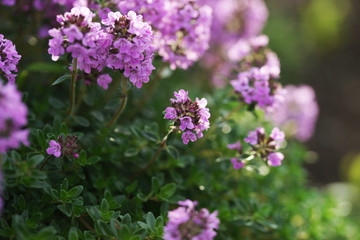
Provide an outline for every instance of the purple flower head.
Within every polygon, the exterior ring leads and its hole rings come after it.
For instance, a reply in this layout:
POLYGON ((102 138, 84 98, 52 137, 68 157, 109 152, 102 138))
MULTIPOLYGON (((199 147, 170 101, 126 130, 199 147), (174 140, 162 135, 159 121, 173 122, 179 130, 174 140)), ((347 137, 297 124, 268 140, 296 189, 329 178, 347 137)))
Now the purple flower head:
POLYGON ((29 145, 28 138, 29 130, 23 129, 27 122, 27 118, 26 118, 28 111, 26 105, 22 101, 20 92, 17 91, 16 84, 8 83, 4 86, 0 79, 0 154, 5 153, 12 148, 19 148, 21 143, 25 145, 29 145))
POLYGON ((13 73, 18 71, 17 66, 21 57, 16 50, 15 45, 9 40, 5 39, 3 35, 1 33, 0 36, 0 76, 2 76, 6 78, 9 82, 14 83, 15 81, 16 74, 13 73))
POLYGON ((52 60, 57 61, 61 55, 65 54, 65 52, 69 53, 74 58, 78 58, 78 68, 89 74, 92 68, 96 69, 100 66, 102 66, 104 46, 100 44, 104 41, 101 39, 106 37, 104 34, 100 24, 92 21, 95 14, 90 11, 87 7, 73 7, 70 12, 67 12, 63 15, 58 15, 57 20, 61 26, 58 30, 54 28, 49 30, 49 35, 53 38, 49 40, 49 46, 48 53, 52 55, 52 60))
POLYGON ((57 142, 55 140, 51 140, 49 144, 50 145, 49 149, 48 147, 46 151, 49 155, 54 155, 56 157, 60 157, 61 155, 61 145, 57 142))
POLYGON ((279 166, 281 165, 281 161, 284 159, 284 155, 282 153, 278 152, 273 152, 268 155, 269 165, 272 166, 279 166))
POLYGON ((102 23, 107 26, 107 32, 113 40, 109 50, 109 55, 106 60, 106 66, 112 69, 117 69, 124 70, 124 76, 129 78, 130 82, 138 88, 141 88, 143 83, 147 83, 149 81, 149 77, 153 69, 155 69, 152 64, 153 55, 153 46, 152 48, 153 35, 151 27, 148 23, 143 21, 142 15, 138 15, 133 11, 129 11, 127 15, 123 15, 119 12, 108 12, 108 18, 102 19, 102 23))
POLYGON ((248 104, 255 104, 262 108, 268 112, 272 111, 275 108, 277 100, 281 98, 282 91, 281 84, 277 80, 280 75, 280 64, 275 53, 272 52, 266 47, 268 42, 268 37, 264 35, 260 35, 260 36, 247 39, 241 39, 229 49, 228 58, 238 65, 237 70, 239 73, 236 79, 229 82, 234 88, 235 92, 239 95, 239 100, 248 104))
POLYGON ((100 75, 97 79, 97 83, 104 89, 108 89, 108 84, 112 82, 112 79, 109 74, 104 74, 100 75))
POLYGON ((241 38, 246 38, 256 36, 262 31, 268 16, 268 11, 263 0, 224 0, 220 1, 208 0, 200 0, 205 4, 209 4, 213 10, 213 22, 211 28, 211 43, 214 45, 220 45, 220 48, 225 43, 232 43, 241 38))
POLYGON ((245 165, 245 162, 244 161, 240 161, 238 158, 231 158, 231 163, 233 164, 233 168, 237 170, 241 168, 245 165))
POLYGON ((174 126, 178 128, 183 132, 182 137, 184 144, 188 144, 189 140, 194 142, 198 138, 203 137, 203 131, 207 130, 211 126, 209 121, 210 115, 208 107, 206 109, 207 101, 205 98, 200 99, 198 98, 193 102, 188 96, 188 92, 182 89, 178 92, 174 92, 176 99, 169 99, 172 103, 172 107, 166 108, 165 118, 169 119, 174 121, 174 126))
POLYGON ((218 226, 220 222, 217 216, 217 211, 210 213, 207 209, 203 208, 199 211, 194 210, 196 205, 198 205, 196 201, 187 200, 185 201, 180 201, 177 203, 181 206, 178 208, 168 212, 168 216, 169 220, 164 229, 164 240, 180 240, 184 239, 205 240, 212 240, 216 235, 214 229, 218 229, 218 226))
POLYGON ((145 19, 151 22, 156 30, 154 43, 155 47, 158 51, 159 55, 163 57, 163 61, 167 61, 170 62, 170 68, 173 69, 179 68, 186 69, 199 59, 209 47, 211 20, 212 22, 212 10, 209 6, 200 4, 198 1, 186 0, 169 0, 162 4, 158 4, 159 1, 155 1, 158 7, 161 17, 160 19, 158 16, 154 20, 154 14, 145 14, 145 19))
POLYGON ((53 140, 52 139, 49 143, 50 147, 48 149, 47 147, 47 152, 49 155, 53 155, 56 157, 65 156, 69 158, 69 159, 74 158, 78 158, 79 156, 78 152, 80 148, 79 144, 77 142, 78 138, 76 136, 68 135, 66 137, 62 136, 58 136, 57 141, 53 140))
POLYGON ((284 94, 283 98, 278 101, 274 111, 268 114, 269 117, 275 125, 281 126, 285 131, 285 132, 291 136, 293 135, 300 141, 306 141, 312 136, 318 115, 319 109, 317 104, 314 90, 310 86, 306 85, 298 86, 291 85, 287 85, 284 89, 284 94))
POLYGON ((277 128, 274 128, 268 137, 264 128, 258 128, 254 131, 249 131, 248 136, 243 140, 251 145, 252 145, 252 151, 251 155, 261 157, 265 162, 268 158, 268 164, 272 166, 276 166, 280 165, 283 159, 283 155, 277 151, 285 140, 285 134, 277 128))

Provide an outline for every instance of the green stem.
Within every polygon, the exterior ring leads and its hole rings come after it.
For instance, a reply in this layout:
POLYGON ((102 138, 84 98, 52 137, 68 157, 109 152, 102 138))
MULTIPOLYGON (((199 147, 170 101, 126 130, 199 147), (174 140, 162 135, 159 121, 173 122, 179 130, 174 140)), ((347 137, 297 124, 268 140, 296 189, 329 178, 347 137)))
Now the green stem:
POLYGON ((176 131, 177 129, 178 128, 174 127, 167 133, 160 143, 159 147, 151 159, 144 168, 139 171, 138 173, 131 177, 131 180, 134 179, 143 172, 145 171, 152 166, 155 162, 160 153, 166 146, 166 142, 168 138, 168 137, 171 133, 176 131))
POLYGON ((119 117, 122 113, 126 105, 127 101, 127 79, 122 74, 122 80, 123 84, 122 89, 122 93, 121 97, 122 101, 120 106, 112 118, 107 124, 106 127, 110 127, 116 123, 119 117))
POLYGON ((48 161, 49 160, 51 159, 53 155, 49 155, 44 161, 40 168, 40 171, 42 171, 42 170, 48 161))
POLYGON ((77 58, 74 58, 73 60, 73 64, 72 75, 70 87, 70 106, 68 111, 67 114, 68 117, 72 115, 75 104, 76 98, 75 100, 76 86, 77 68, 77 58))

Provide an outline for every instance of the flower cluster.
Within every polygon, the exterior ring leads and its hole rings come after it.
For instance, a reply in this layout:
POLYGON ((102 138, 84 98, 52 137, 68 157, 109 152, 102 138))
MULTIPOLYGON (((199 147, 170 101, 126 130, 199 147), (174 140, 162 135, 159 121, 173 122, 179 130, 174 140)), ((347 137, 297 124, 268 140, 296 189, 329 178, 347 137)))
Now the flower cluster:
POLYGON ((107 27, 105 28, 98 22, 93 22, 94 13, 87 7, 74 7, 71 11, 57 17, 57 21, 61 24, 61 28, 49 30, 49 35, 53 37, 49 42, 49 48, 48 52, 52 55, 52 59, 55 61, 66 52, 71 54, 72 57, 77 59, 77 67, 88 75, 96 73, 98 84, 106 90, 111 81, 111 77, 100 73, 105 66, 113 70, 122 70, 124 75, 138 88, 142 87, 142 84, 148 82, 150 74, 154 68, 152 64, 153 54, 153 50, 151 46, 153 37, 151 28, 149 24, 143 21, 142 16, 130 11, 127 15, 123 15, 119 12, 103 11, 101 15, 102 19, 101 23, 107 27))
POLYGON ((187 200, 183 201, 179 201, 178 203, 181 207, 168 212, 168 216, 169 220, 164 229, 164 240, 180 240, 184 239, 201 240, 212 240, 216 235, 214 229, 218 229, 218 226, 220 222, 217 216, 217 211, 210 213, 208 209, 202 208, 199 212, 195 210, 195 206, 198 205, 196 201, 187 200))
POLYGON ((1 75, 8 79, 9 82, 14 83, 16 75, 12 72, 17 72, 17 64, 18 64, 21 57, 16 50, 15 45, 9 40, 5 39, 3 35, 1 33, 0 35, 0 75, 1 75))
POLYGON ((167 107, 166 109, 165 118, 169 119, 174 121, 174 126, 178 127, 182 132, 183 130, 182 139, 184 144, 188 144, 189 140, 193 142, 197 140, 197 137, 202 139, 203 135, 203 131, 207 130, 210 126, 209 118, 210 116, 209 110, 206 106, 208 101, 203 97, 200 101, 197 97, 193 102, 188 96, 188 92, 181 89, 178 93, 174 92, 176 99, 170 99, 172 103, 172 107, 167 107))
POLYGON ((67 12, 63 15, 57 15, 57 21, 61 24, 61 28, 57 29, 54 28, 49 31, 50 36, 54 38, 49 40, 49 46, 48 53, 52 55, 52 60, 57 61, 65 52, 70 53, 73 58, 78 58, 78 68, 90 74, 91 68, 96 68, 100 66, 102 58, 99 58, 99 54, 98 51, 102 49, 100 45, 99 39, 102 34, 101 25, 98 23, 92 22, 93 17, 96 15, 90 11, 87 7, 76 7, 71 9, 71 12, 67 12))
POLYGON ((313 88, 307 85, 296 86, 292 85, 287 85, 284 89, 285 91, 284 96, 284 100, 279 103, 276 108, 274 112, 269 115, 270 118, 276 126, 279 126, 286 131, 287 135, 294 135, 300 141, 306 141, 313 135, 314 129, 318 115, 319 109, 316 101, 315 94, 313 88))
POLYGON ((280 76, 280 64, 276 54, 271 51, 266 47, 268 43, 268 37, 264 35, 252 38, 239 40, 229 51, 229 58, 238 64, 239 72, 237 79, 229 81, 234 88, 235 92, 239 94, 240 101, 250 104, 258 105, 260 107, 269 112, 273 110, 283 97, 283 93, 281 85, 277 80, 280 76))
POLYGON ((153 55, 153 50, 151 46, 153 38, 151 26, 148 23, 144 22, 142 16, 130 10, 127 15, 123 15, 119 12, 109 12, 106 19, 105 17, 102 21, 104 25, 108 26, 107 31, 111 43, 108 56, 106 58, 106 66, 113 69, 119 69, 124 70, 124 74, 136 87, 141 88, 143 83, 147 83, 149 81, 149 77, 153 69, 155 69, 152 64, 153 55))
POLYGON ((56 157, 60 157, 61 155, 65 156, 69 158, 78 158, 79 156, 78 152, 80 148, 79 144, 77 142, 78 139, 77 136, 67 135, 64 140, 62 135, 57 138, 58 141, 52 140, 49 143, 49 147, 47 148, 47 152, 49 155, 53 155, 56 157))
POLYGON ((213 22, 211 28, 211 43, 223 45, 223 44, 232 43, 242 38, 248 38, 259 34, 262 30, 266 22, 268 15, 268 10, 263 0, 224 0, 220 1, 206 0, 200 0, 204 3, 210 5, 213 10, 213 22))
POLYGON ((15 84, 9 83, 5 85, 0 81, 0 153, 6 153, 8 149, 13 148, 18 148, 21 143, 28 146, 28 135, 29 131, 23 128, 27 123, 27 109, 26 105, 22 102, 21 98, 21 94, 17 90, 15 84))
POLYGON ((153 27, 158 30, 155 33, 155 45, 158 50, 159 55, 163 57, 163 61, 169 61, 171 69, 181 68, 186 69, 199 59, 208 48, 209 46, 210 34, 210 30, 212 19, 212 9, 206 5, 199 5, 195 0, 168 0, 165 6, 165 14, 160 21, 152 21, 153 27))
POLYGON ((282 143, 285 139, 285 134, 277 128, 274 128, 268 138, 264 128, 260 127, 254 131, 250 131, 244 141, 252 145, 252 150, 253 150, 252 154, 261 157, 264 161, 268 160, 268 164, 271 166, 280 166, 284 156, 283 154, 276 151, 281 147, 282 143))

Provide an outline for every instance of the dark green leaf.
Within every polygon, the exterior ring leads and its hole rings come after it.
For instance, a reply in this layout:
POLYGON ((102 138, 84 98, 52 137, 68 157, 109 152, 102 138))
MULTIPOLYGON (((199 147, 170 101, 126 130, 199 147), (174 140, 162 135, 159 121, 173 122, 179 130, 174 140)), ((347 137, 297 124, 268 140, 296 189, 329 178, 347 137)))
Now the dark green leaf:
POLYGON ((63 75, 57 79, 52 83, 53 86, 61 83, 67 80, 70 80, 71 79, 71 75, 69 74, 65 74, 63 75))

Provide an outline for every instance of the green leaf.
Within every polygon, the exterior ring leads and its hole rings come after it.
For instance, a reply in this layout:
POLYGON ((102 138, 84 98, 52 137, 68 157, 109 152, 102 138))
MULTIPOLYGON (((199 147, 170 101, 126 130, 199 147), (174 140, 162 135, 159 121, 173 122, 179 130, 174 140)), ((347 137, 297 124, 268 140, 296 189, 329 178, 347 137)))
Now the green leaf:
POLYGON ((75 123, 81 126, 85 127, 89 127, 90 125, 90 123, 86 118, 82 117, 75 117, 75 123))
POLYGON ((71 78, 71 74, 65 74, 63 75, 57 79, 52 83, 53 86, 61 83, 67 80, 70 80, 71 78))
POLYGON ((56 109, 60 109, 64 108, 64 106, 63 102, 56 98, 50 97, 49 100, 48 100, 51 106, 56 109))
POLYGON ((75 227, 74 227, 70 228, 70 229, 68 233, 68 239, 71 240, 78 240, 79 236, 78 238, 78 234, 77 231, 75 227))
POLYGON ((64 205, 57 205, 57 208, 66 215, 66 216, 71 217, 72 213, 72 209, 70 204, 66 204, 64 205))
POLYGON ((175 193, 176 189, 177 188, 175 183, 171 183, 169 184, 168 184, 162 187, 160 190, 159 196, 161 199, 166 201, 175 193))
POLYGON ((26 70, 31 71, 54 73, 61 73, 63 72, 63 68, 61 64, 57 63, 41 62, 34 62, 27 66, 26 70))
POLYGON ((166 150, 172 158, 177 159, 179 158, 179 151, 173 146, 167 146, 166 150))
POLYGON ((81 193, 83 190, 83 186, 81 185, 74 187, 67 192, 67 197, 71 199, 74 198, 78 197, 81 193))
POLYGON ((50 226, 45 228, 44 228, 39 231, 33 239, 40 240, 48 240, 55 239, 55 237, 56 231, 54 227, 50 226))
POLYGON ((155 218, 153 214, 154 213, 149 212, 145 217, 146 222, 150 227, 153 232, 155 231, 155 218))
POLYGON ((137 148, 130 148, 126 150, 124 154, 126 158, 127 157, 132 157, 138 155, 139 151, 137 148))
POLYGON ((158 139, 156 135, 157 134, 151 133, 153 132, 141 131, 141 134, 147 139, 151 141, 156 142, 158 139))
POLYGON ((158 178, 156 177, 152 177, 152 191, 153 193, 157 193, 160 187, 160 183, 158 178))
POLYGON ((107 200, 105 199, 103 199, 100 206, 100 211, 105 213, 109 211, 109 205, 107 200))
POLYGON ((92 110, 91 115, 100 122, 103 122, 105 119, 104 115, 100 112, 98 111, 93 111, 92 110))
POLYGON ((38 142, 42 149, 43 150, 45 151, 47 147, 46 139, 44 134, 42 130, 38 129, 37 132, 37 138, 38 142))
POLYGON ((61 123, 60 128, 60 132, 64 134, 66 136, 68 133, 68 128, 66 124, 67 123, 62 122, 64 123, 61 123))
POLYGON ((68 180, 69 179, 65 178, 64 179, 61 185, 60 184, 60 189, 62 189, 66 191, 68 191, 68 180))
POLYGON ((36 166, 44 160, 44 156, 42 155, 34 155, 36 156, 32 156, 28 161, 31 166, 36 166))

